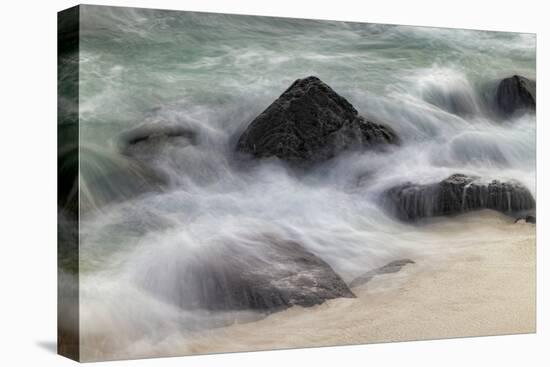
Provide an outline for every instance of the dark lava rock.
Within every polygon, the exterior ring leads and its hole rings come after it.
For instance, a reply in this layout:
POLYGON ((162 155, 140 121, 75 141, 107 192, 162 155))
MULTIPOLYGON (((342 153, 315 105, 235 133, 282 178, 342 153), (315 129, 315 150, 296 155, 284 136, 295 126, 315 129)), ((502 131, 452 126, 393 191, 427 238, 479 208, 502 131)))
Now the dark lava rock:
POLYGON ((356 278, 351 282, 349 286, 353 288, 354 287, 362 285, 368 282, 377 275, 387 274, 391 273, 395 273, 399 271, 408 264, 414 264, 415 262, 409 259, 403 259, 394 261, 393 261, 383 266, 383 267, 372 270, 356 278))
POLYGON ((331 158, 345 149, 365 147, 381 147, 388 144, 398 142, 397 136, 391 128, 368 121, 359 115, 355 108, 345 99, 316 77, 312 76, 297 80, 276 100, 268 108, 252 121, 237 143, 237 151, 257 158, 276 157, 289 162, 300 163, 321 161, 331 158))
MULTIPOLYGON (((162 298, 184 309, 200 309, 222 311, 253 310, 269 313, 281 310, 296 305, 308 307, 320 304, 327 300, 342 297, 351 298, 355 297, 340 276, 324 261, 295 242, 278 240, 270 236, 266 236, 249 249, 227 245, 216 246, 209 250, 204 248, 187 254, 183 263, 178 267, 176 280, 167 285, 164 281, 159 287, 154 280, 159 274, 148 272, 145 287, 162 298)), ((164 272, 166 267, 160 266, 159 271, 164 272)))
POLYGON ((481 209, 491 209, 505 213, 512 213, 531 209, 535 207, 535 200, 527 188, 515 181, 503 182, 495 180, 489 183, 478 182, 476 177, 459 174, 455 174, 438 183, 423 185, 408 183, 389 189, 384 196, 388 205, 398 218, 405 220, 413 220, 428 217, 450 215, 481 209))
POLYGON ((500 113, 508 117, 518 111, 527 110, 535 111, 536 107, 536 82, 521 76, 515 75, 511 77, 503 79, 499 84, 496 93, 496 105, 500 113))

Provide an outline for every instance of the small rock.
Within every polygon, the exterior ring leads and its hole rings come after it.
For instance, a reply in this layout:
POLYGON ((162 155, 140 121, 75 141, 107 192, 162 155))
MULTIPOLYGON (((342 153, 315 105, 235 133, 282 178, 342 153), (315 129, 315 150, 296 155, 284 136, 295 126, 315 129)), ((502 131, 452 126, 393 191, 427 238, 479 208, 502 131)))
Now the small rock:
POLYGON ((122 134, 119 140, 120 151, 124 155, 134 157, 139 157, 153 154, 159 151, 168 143, 191 144, 196 144, 196 133, 184 127, 176 125, 170 124, 150 123, 152 124, 144 124, 122 134))
POLYGON ((517 223, 522 221, 525 223, 537 224, 536 223, 536 217, 533 215, 524 215, 526 216, 521 216, 516 219, 514 223, 517 223))
POLYGON ((393 261, 380 268, 375 269, 368 272, 358 277, 351 281, 349 286, 352 288, 362 285, 368 282, 377 275, 379 275, 391 273, 395 273, 399 271, 408 264, 415 264, 415 262, 409 259, 404 259, 393 261))

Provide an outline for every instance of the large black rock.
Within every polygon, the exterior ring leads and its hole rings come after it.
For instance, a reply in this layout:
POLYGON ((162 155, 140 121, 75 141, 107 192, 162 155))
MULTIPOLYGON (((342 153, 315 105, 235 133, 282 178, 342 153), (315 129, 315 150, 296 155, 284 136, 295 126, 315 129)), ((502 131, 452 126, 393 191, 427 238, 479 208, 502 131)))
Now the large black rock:
POLYGON ((326 262, 305 249, 297 242, 277 239, 271 236, 265 236, 248 248, 239 246, 236 248, 228 244, 219 244, 211 248, 203 248, 186 253, 184 260, 178 263, 175 280, 168 282, 161 281, 168 266, 160 265, 154 270, 148 271, 142 286, 160 297, 184 309, 198 309, 220 311, 252 310, 269 313, 281 310, 296 305, 307 307, 320 304, 327 300, 342 297, 355 297, 343 280, 326 262))
POLYGON ((496 93, 496 106, 500 113, 506 116, 512 115, 518 111, 535 111, 536 107, 536 82, 527 78, 517 75, 503 79, 498 85, 496 93))
POLYGON ((535 205, 535 201, 529 190, 521 184, 515 181, 501 182, 496 180, 486 183, 479 181, 476 177, 459 174, 455 174, 438 183, 422 185, 407 183, 387 190, 384 197, 389 207, 401 220, 414 220, 429 217, 457 214, 473 210, 484 209, 491 209, 505 213, 513 213, 533 209, 535 205))
POLYGON ((392 128, 368 121, 359 115, 355 108, 345 99, 316 77, 311 76, 306 78, 297 80, 276 100, 268 108, 252 121, 237 143, 237 151, 259 158, 274 156, 286 161, 298 163, 322 161, 330 158, 347 148, 380 147, 390 143, 397 143, 398 139, 392 128))

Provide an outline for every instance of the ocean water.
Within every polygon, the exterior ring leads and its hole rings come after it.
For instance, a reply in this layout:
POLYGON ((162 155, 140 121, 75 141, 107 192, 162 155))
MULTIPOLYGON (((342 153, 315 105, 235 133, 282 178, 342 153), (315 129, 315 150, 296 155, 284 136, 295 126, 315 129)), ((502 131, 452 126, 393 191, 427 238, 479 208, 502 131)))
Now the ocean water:
POLYGON ((535 35, 527 34, 338 22, 88 6, 81 9, 80 78, 81 199, 80 290, 83 359, 155 355, 158 345, 169 337, 182 342, 203 330, 234 320, 253 320, 262 316, 244 312, 239 315, 181 310, 147 292, 152 287, 165 289, 165 295, 177 287, 189 263, 215 252, 220 243, 232 246, 235 256, 245 253, 262 258, 254 239, 264 233, 295 241, 327 262, 346 281, 397 258, 413 258, 435 251, 434 238, 424 226, 401 223, 379 208, 380 192, 404 181, 431 183, 455 173, 474 174, 486 179, 517 179, 535 193, 535 114, 526 114, 504 121, 490 108, 498 80, 516 74, 535 79, 535 35), (348 152, 299 176, 280 162, 271 159, 242 169, 233 155, 237 139, 251 121, 297 79, 315 74, 354 105, 361 115, 394 128, 403 144, 386 152, 348 152), (193 144, 180 141, 163 145, 142 157, 163 180, 161 187, 147 187, 147 174, 139 164, 121 153, 121 139, 133 129, 178 126, 193 132, 193 144))

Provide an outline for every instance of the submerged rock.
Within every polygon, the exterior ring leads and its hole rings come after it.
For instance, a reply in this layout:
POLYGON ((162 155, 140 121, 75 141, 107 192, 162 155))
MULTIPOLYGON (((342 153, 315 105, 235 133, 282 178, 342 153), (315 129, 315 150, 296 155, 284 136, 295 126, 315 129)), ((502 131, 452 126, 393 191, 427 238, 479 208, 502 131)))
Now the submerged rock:
POLYGON ((185 127, 167 124, 151 123, 153 124, 144 124, 122 134, 119 140, 120 151, 123 155, 141 158, 156 154, 168 144, 172 144, 187 145, 196 143, 196 133, 185 127))
POLYGON ((349 286, 353 288, 364 284, 368 282, 378 275, 393 273, 399 272, 403 267, 409 264, 415 264, 415 262, 409 259, 403 259, 399 260, 393 261, 387 264, 382 267, 369 271, 351 281, 349 286))
MULTIPOLYGON (((146 288, 168 301, 184 309, 201 309, 221 311, 253 310, 270 313, 296 305, 308 307, 320 304, 327 300, 342 297, 351 298, 355 297, 345 283, 326 262, 305 249, 298 242, 278 240, 267 235, 251 248, 244 248, 227 245, 217 246, 210 251, 204 249, 186 254, 185 262, 177 269, 178 273, 172 287, 162 284, 156 287, 155 282, 146 284, 146 288)), ((149 272, 146 281, 156 278, 157 274, 149 272)))
POLYGON ((171 173, 180 169, 180 162, 185 161, 186 153, 185 148, 197 145, 198 134, 194 131, 184 126, 173 124, 155 122, 141 125, 123 133, 119 138, 118 143, 119 153, 144 169, 150 172, 156 183, 160 186, 165 186, 171 183, 173 178, 171 173))
POLYGON ((496 93, 496 107, 500 113, 506 116, 512 115, 518 111, 524 110, 529 111, 535 111, 536 107, 536 82, 527 78, 517 75, 503 79, 498 85, 496 93))
POLYGON ((79 206, 81 215, 98 209, 106 205, 124 201, 158 189, 159 178, 154 171, 131 159, 109 151, 82 145, 79 148, 79 206))
POLYGON ((505 213, 512 213, 531 209, 535 207, 535 200, 527 188, 515 181, 503 182, 496 180, 486 183, 480 182, 477 177, 460 174, 455 174, 438 183, 422 185, 408 183, 389 189, 384 196, 390 208, 401 220, 412 220, 429 217, 457 214, 473 210, 486 209, 491 209, 505 213))
POLYGON ((355 147, 378 147, 399 142, 397 136, 391 128, 368 121, 359 115, 355 108, 345 99, 316 77, 312 76, 297 80, 276 100, 268 108, 252 121, 237 143, 237 151, 257 158, 276 157, 286 161, 298 163, 321 161, 331 158, 343 150, 355 147))

